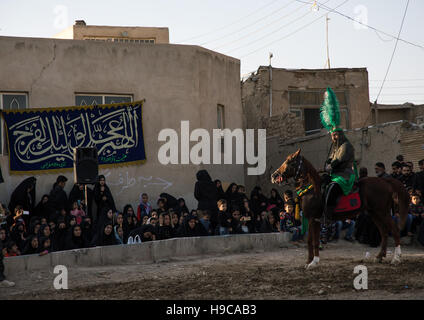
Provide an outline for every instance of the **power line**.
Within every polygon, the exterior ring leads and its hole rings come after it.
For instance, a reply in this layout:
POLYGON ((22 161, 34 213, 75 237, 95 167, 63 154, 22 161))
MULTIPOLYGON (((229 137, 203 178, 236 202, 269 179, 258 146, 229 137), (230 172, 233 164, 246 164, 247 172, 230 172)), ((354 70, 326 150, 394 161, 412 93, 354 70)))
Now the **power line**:
POLYGON ((381 86, 380 90, 375 101, 375 103, 376 103, 380 95, 384 85, 392 63, 397 47, 399 40, 400 35, 402 30, 405 19, 409 4, 409 0, 407 0, 407 2, 406 6, 402 20, 401 25, 399 30, 397 39, 392 53, 388 67, 382 83, 381 86))
POLYGON ((289 16, 303 8, 303 7, 307 5, 303 5, 301 6, 296 8, 296 9, 285 15, 280 17, 277 19, 267 24, 262 27, 251 32, 242 37, 232 41, 230 41, 211 49, 213 50, 220 49, 218 48, 224 47, 229 44, 233 44, 238 42, 262 30, 269 26, 275 24, 273 23, 280 22, 282 18, 283 19, 289 16))
MULTIPOLYGON (((357 23, 367 27, 377 32, 379 32, 385 35, 395 39, 414 46, 424 49, 424 46, 408 41, 392 35, 376 28, 366 24, 347 15, 336 10, 332 9, 334 13, 338 14, 344 17, 357 23)), ((319 3, 317 2, 319 6, 323 7, 327 11, 331 9, 332 8, 330 8, 324 4, 319 3)), ((295 0, 302 3, 307 3, 307 2, 300 0, 295 0)))
POLYGON ((199 35, 180 41, 178 42, 181 43, 186 42, 191 40, 203 37, 206 35, 208 35, 229 27, 255 14, 265 8, 280 0, 275 0, 259 8, 245 16, 231 23, 218 28, 210 31, 203 34, 199 35))
POLYGON ((222 37, 214 39, 214 40, 207 41, 203 43, 200 43, 200 45, 205 45, 209 43, 215 42, 229 37, 254 25, 273 15, 289 6, 293 3, 297 1, 296 0, 292 0, 292 1, 269 14, 265 16, 246 25, 241 28, 222 37))
MULTIPOLYGON (((312 20, 310 23, 306 24, 290 33, 285 36, 281 38, 271 42, 247 54, 240 56, 240 58, 242 58, 250 55, 268 46, 285 39, 300 31, 319 20, 323 17, 327 15, 327 13, 320 16, 316 19, 312 20)), ((336 8, 337 8, 343 5, 349 1, 350 0, 345 0, 344 2, 335 7, 336 8)))
MULTIPOLYGON (((260 37, 262 38, 258 39, 261 40, 268 37, 273 35, 277 32, 290 25, 302 19, 306 16, 312 13, 310 10, 309 12, 307 12, 301 16, 276 29, 260 37)), ((247 43, 248 44, 241 45, 226 52, 232 52, 244 47, 250 46, 251 44, 255 44, 259 41, 258 40, 254 40, 247 43)), ((329 2, 331 0, 329 0, 325 2, 329 2)))

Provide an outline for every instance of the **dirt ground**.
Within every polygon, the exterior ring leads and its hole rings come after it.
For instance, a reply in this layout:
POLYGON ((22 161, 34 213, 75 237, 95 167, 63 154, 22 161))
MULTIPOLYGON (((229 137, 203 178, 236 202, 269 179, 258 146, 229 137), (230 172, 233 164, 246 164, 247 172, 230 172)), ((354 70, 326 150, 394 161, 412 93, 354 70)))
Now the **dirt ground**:
POLYGON ((424 299, 424 248, 402 246, 402 262, 399 266, 389 264, 395 248, 390 248, 386 261, 380 264, 372 261, 364 261, 366 251, 375 256, 378 249, 356 243, 352 244, 342 240, 337 243, 329 243, 321 253, 321 260, 319 268, 307 272, 304 268, 306 256, 305 244, 293 245, 270 252, 255 252, 225 255, 180 258, 153 264, 148 264, 69 268, 68 290, 54 290, 53 281, 56 275, 50 270, 23 274, 7 278, 16 282, 16 287, 0 290, 0 299, 162 299, 180 299, 184 300, 211 299, 369 299, 424 299), (368 290, 356 291, 353 286, 353 280, 357 275, 353 273, 354 267, 360 263, 368 267, 368 290))

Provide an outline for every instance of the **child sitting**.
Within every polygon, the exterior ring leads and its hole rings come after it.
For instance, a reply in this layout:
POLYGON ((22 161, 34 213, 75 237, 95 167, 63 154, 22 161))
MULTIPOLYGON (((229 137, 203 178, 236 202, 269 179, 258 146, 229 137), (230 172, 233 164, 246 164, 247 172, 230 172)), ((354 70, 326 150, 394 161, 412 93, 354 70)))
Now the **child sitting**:
POLYGON ((219 211, 218 214, 219 225, 218 228, 218 235, 228 235, 232 230, 231 225, 232 217, 227 211, 227 201, 224 199, 220 199, 217 203, 219 211))
POLYGON ((78 199, 78 202, 74 202, 73 205, 73 207, 70 213, 71 213, 71 215, 75 217, 77 225, 80 225, 82 221, 84 216, 86 215, 84 210, 82 209, 80 201, 78 199))
POLYGON ((284 205, 284 211, 280 211, 280 230, 283 232, 288 232, 293 233, 293 235, 291 241, 296 241, 300 240, 301 228, 301 227, 295 225, 295 220, 294 211, 295 205, 293 201, 292 200, 288 200, 284 205))

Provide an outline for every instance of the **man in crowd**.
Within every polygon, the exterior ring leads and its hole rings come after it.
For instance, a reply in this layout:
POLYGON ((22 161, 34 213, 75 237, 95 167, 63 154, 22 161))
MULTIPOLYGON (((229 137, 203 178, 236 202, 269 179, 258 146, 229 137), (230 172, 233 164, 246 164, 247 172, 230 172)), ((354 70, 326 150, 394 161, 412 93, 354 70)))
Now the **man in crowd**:
POLYGON ((385 168, 385 167, 384 163, 380 162, 377 162, 375 165, 375 172, 377 176, 377 177, 382 178, 390 178, 390 175, 386 173, 385 168))
POLYGON ((402 174, 402 166, 400 162, 398 161, 396 161, 392 163, 392 172, 391 176, 396 179, 400 179, 400 178, 402 174))

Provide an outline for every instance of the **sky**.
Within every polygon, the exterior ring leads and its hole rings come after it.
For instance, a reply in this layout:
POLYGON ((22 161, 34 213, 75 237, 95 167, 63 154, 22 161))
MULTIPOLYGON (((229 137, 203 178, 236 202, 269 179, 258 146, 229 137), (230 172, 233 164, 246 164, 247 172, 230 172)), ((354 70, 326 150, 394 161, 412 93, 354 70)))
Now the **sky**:
POLYGON ((108 1, 104 0, 38 0, 0 0, 0 36, 41 37, 51 37, 80 19, 90 25, 169 27, 170 42, 177 44, 195 44, 240 59, 241 63, 241 77, 255 71, 262 65, 269 65, 269 52, 273 53, 272 66, 279 68, 325 68, 327 59, 326 52, 326 14, 328 13, 329 54, 331 68, 346 68, 364 67, 368 69, 370 84, 370 101, 375 102, 387 70, 387 79, 378 99, 379 103, 397 104, 408 102, 424 104, 424 0, 410 0, 401 33, 400 38, 413 44, 398 41, 391 65, 388 69, 408 0, 319 0, 315 7, 312 0, 178 0, 157 0, 153 1, 137 0, 108 1), (335 8, 340 13, 363 23, 362 25, 330 10, 335 8), (364 24, 379 30, 365 27, 364 24))

